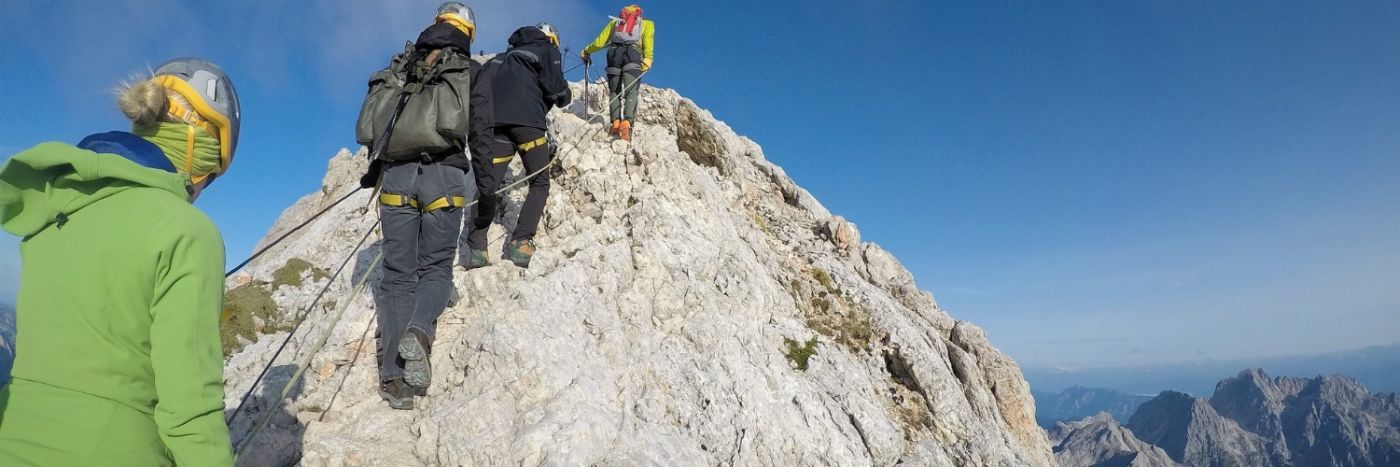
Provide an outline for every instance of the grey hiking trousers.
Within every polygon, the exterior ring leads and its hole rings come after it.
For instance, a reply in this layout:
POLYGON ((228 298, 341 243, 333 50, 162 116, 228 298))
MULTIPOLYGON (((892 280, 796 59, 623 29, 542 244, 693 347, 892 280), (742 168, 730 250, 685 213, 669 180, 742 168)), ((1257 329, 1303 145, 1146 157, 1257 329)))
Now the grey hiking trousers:
POLYGON ((610 95, 609 107, 611 120, 631 120, 635 118, 640 88, 639 80, 642 73, 641 65, 643 57, 641 50, 634 46, 614 45, 608 49, 606 74, 610 95), (624 94, 620 99, 618 94, 624 94))
POLYGON ((422 332, 431 339, 435 336, 436 320, 446 307, 453 285, 452 266, 466 198, 466 173, 462 170, 442 163, 386 162, 382 168, 379 204, 383 233, 383 275, 380 285, 380 308, 377 315, 379 336, 377 344, 381 382, 403 377, 404 360, 398 354, 399 343, 406 331, 411 328, 422 332))

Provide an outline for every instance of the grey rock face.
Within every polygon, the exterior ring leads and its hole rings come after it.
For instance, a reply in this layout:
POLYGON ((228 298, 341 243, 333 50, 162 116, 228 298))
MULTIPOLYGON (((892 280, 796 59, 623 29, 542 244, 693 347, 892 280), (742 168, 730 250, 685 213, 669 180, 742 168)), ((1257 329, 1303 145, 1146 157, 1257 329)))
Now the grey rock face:
POLYGON ((1271 378, 1261 370, 1249 369, 1232 378, 1221 381, 1209 402, 1180 393, 1166 392, 1141 406, 1127 425, 1141 439, 1161 447, 1174 459, 1188 465, 1216 466, 1233 465, 1266 466, 1381 466, 1400 465, 1400 402, 1395 394, 1371 394, 1357 382, 1346 377, 1332 376, 1312 378, 1271 378))
POLYGON ((1265 441, 1262 437, 1244 430, 1234 421, 1221 416, 1205 401, 1183 393, 1167 391, 1140 406, 1127 425, 1138 438, 1162 448, 1173 460, 1191 466, 1213 467, 1270 465, 1273 460, 1266 454, 1265 441))
POLYGON ((1062 422, 1049 431, 1056 459, 1064 467, 1175 467, 1179 465, 1160 448, 1139 440, 1132 432, 1122 426, 1108 413, 1102 412, 1096 415, 1072 422, 1062 422))
POLYGON ((1221 414, 1238 421, 1241 426, 1264 437, 1277 457, 1287 459, 1294 465, 1346 466, 1369 465, 1400 465, 1400 410, 1394 394, 1371 394, 1357 382, 1347 377, 1328 376, 1309 379, 1280 377, 1272 379, 1260 369, 1249 369, 1232 378, 1220 382, 1210 402, 1221 414))
MULTIPOLYGON (((873 243, 862 243, 856 226, 834 216, 763 156, 762 149, 672 90, 644 87, 633 143, 610 141, 597 118, 588 123, 579 115, 603 112, 603 96, 550 115, 561 150, 532 265, 523 270, 505 261, 469 272, 456 270, 456 300, 442 316, 432 358, 435 381, 414 412, 392 411, 375 394, 373 290, 352 295, 354 280, 377 281, 376 244, 355 254, 353 245, 375 220, 369 192, 357 194, 230 281, 264 280, 293 257, 331 271, 349 254, 354 259, 316 307, 249 407, 231 429, 237 444, 254 420, 268 413, 293 369, 292 359, 310 356, 310 370, 274 413, 273 425, 250 443, 241 465, 842 465, 1054 465, 1047 439, 1034 422, 1034 401, 1016 363, 993 347, 978 327, 951 319, 893 256, 873 243), (793 349, 813 341, 815 353, 805 358, 793 349), (313 345, 323 332, 330 337, 322 349, 313 345), (346 314, 338 323, 329 319, 343 306, 346 314)), ((321 189, 287 209, 268 237, 279 234, 351 189, 364 167, 363 150, 333 156, 321 189)), ((230 357, 225 367, 230 410, 284 334, 265 335, 230 357)), ((327 280, 308 276, 302 286, 283 286, 273 293, 284 315, 301 314, 327 280)), ((500 222, 512 227, 525 191, 510 192, 500 222)), ((492 255, 501 250, 505 228, 497 225, 490 231, 492 255)))

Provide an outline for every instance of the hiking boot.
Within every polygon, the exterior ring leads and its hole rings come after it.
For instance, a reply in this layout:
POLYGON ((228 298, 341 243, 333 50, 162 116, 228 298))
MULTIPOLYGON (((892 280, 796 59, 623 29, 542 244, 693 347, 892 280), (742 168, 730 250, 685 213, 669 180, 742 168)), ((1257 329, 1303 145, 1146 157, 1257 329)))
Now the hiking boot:
POLYGON ((611 128, 609 131, 609 135, 617 135, 621 124, 621 120, 612 120, 611 128))
POLYGON ((379 393, 389 405, 392 408, 398 410, 410 410, 414 409, 414 390, 401 379, 395 379, 390 381, 381 383, 378 389, 379 393))
POLYGON ((631 142, 632 136, 632 126, 630 120, 622 120, 619 126, 618 131, 618 135, 622 140, 631 142))
POLYGON ((466 270, 470 270, 490 266, 490 264, 485 251, 472 249, 466 259, 467 261, 461 266, 466 270))
POLYGON ((532 240, 511 240, 507 246, 506 252, 505 256, 517 266, 523 268, 528 268, 532 256, 536 250, 536 246, 532 240))
POLYGON ((431 371, 429 359, 430 341, 422 331, 410 328, 405 333, 398 347, 400 357, 405 360, 403 381, 410 387, 424 389, 428 387, 431 381, 431 371))

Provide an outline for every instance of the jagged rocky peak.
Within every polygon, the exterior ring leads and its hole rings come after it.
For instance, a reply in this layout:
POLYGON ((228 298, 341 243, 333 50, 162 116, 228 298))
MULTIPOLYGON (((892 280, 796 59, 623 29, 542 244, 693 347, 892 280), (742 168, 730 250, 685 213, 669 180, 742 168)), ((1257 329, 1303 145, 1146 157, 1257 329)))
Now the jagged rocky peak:
MULTIPOLYGON (((1034 424, 1034 401, 1016 363, 993 347, 979 327, 952 319, 889 252, 862 239, 855 225, 832 214, 763 155, 762 149, 672 90, 644 87, 633 143, 613 141, 603 129, 604 96, 593 97, 550 115, 560 152, 533 263, 525 270, 504 262, 468 272, 455 270, 456 298, 441 317, 432 357, 434 383, 415 411, 391 411, 375 392, 374 286, 356 294, 355 283, 378 279, 377 236, 359 253, 355 245, 375 218, 368 192, 359 193, 270 252, 230 284, 266 288, 276 311, 252 319, 261 333, 235 337, 226 370, 230 408, 249 385, 295 315, 307 309, 324 284, 330 287, 272 371, 245 414, 230 427, 237 444, 256 419, 270 415, 273 424, 250 444, 240 462, 250 465, 700 465, 1054 465, 1046 434, 1034 424), (309 371, 281 405, 273 403, 301 357, 309 358, 309 371), (345 257, 352 258, 342 275, 330 279, 345 257)), ((272 239, 350 190, 364 166, 363 152, 344 151, 332 158, 321 188, 287 209, 268 235, 272 239)), ((514 191, 491 234, 492 256, 499 253, 506 228, 513 225, 525 192, 514 191)))
POLYGON ((1337 376, 1309 378, 1270 377, 1260 369, 1250 369, 1220 382, 1209 401, 1174 392, 1165 392, 1139 407, 1127 425, 1138 438, 1161 448, 1175 461, 1192 466, 1379 466, 1400 465, 1400 405, 1395 394, 1372 394, 1353 379, 1337 376))
POLYGON ((1236 376, 1219 382, 1210 400, 1211 406, 1222 415, 1237 421, 1249 431, 1272 437, 1282 436, 1281 416, 1288 399, 1297 395, 1304 388, 1305 380, 1290 378, 1270 378, 1262 369, 1252 368, 1244 370, 1236 376))
POLYGON ((1078 421, 1058 423, 1049 433, 1056 459, 1063 467, 1175 467, 1179 465, 1160 448, 1139 440, 1131 431, 1122 426, 1108 412, 1102 412, 1078 421))
POLYGON ((1162 448, 1173 460, 1187 465, 1216 467, 1254 465, 1263 465, 1270 457, 1266 452, 1265 443, 1262 438, 1241 428, 1234 420, 1227 419, 1216 412, 1208 402, 1180 392, 1165 391, 1156 398, 1141 405, 1130 420, 1128 427, 1142 440, 1162 448))

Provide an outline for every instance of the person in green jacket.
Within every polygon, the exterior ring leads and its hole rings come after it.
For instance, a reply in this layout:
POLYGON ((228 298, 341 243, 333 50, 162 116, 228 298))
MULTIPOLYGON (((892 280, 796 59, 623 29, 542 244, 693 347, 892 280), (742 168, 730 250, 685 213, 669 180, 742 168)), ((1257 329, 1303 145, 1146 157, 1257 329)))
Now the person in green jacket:
POLYGON ((608 48, 606 71, 611 98, 609 104, 612 125, 610 133, 630 142, 637 105, 641 75, 649 71, 652 65, 654 49, 654 22, 643 18, 641 7, 635 4, 623 7, 619 17, 610 20, 596 39, 580 54, 584 64, 591 64, 591 54, 608 48))
POLYGON ((212 221, 190 204, 232 163, 241 117, 234 85, 218 66, 197 58, 183 58, 162 64, 149 79, 126 85, 117 96, 120 109, 133 122, 132 131, 95 134, 74 145, 46 142, 17 154, 0 168, 0 227, 21 238, 21 282, 18 296, 15 353, 11 384, 0 390, 0 466, 232 466, 233 459, 224 415, 222 361, 219 324, 223 295, 224 252, 221 235, 212 221))

